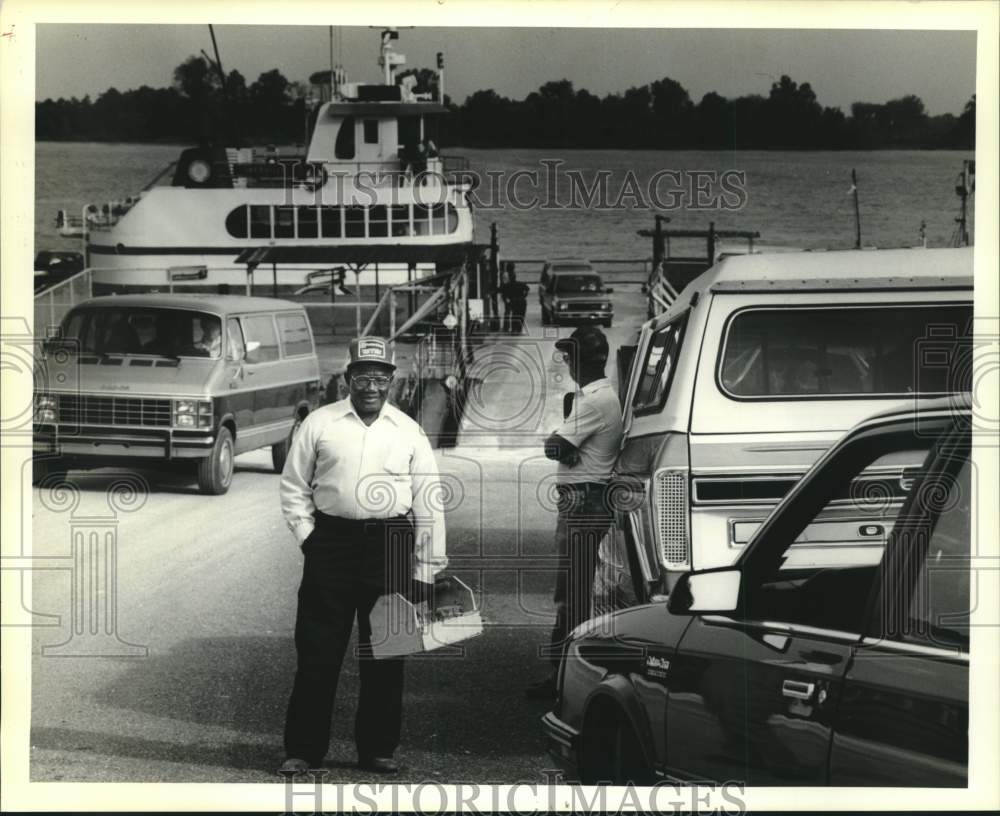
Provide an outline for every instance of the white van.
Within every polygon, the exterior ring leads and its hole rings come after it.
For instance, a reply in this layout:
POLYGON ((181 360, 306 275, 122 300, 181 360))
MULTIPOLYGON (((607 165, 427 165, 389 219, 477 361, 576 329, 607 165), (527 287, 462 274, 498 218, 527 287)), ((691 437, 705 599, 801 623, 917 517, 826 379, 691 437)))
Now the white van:
MULTIPOLYGON (((913 404, 916 399, 969 390, 973 285, 972 248, 832 251, 728 256, 687 285, 669 310, 642 326, 624 397, 625 436, 614 476, 620 488, 618 518, 639 598, 669 590, 680 573, 732 564, 766 515, 816 459, 849 429, 874 412, 913 404)), ((850 507, 879 500, 889 514, 901 504, 913 463, 901 460, 878 463, 844 498, 844 517, 806 529, 796 555, 812 564, 879 558, 890 524, 860 523, 850 507)))

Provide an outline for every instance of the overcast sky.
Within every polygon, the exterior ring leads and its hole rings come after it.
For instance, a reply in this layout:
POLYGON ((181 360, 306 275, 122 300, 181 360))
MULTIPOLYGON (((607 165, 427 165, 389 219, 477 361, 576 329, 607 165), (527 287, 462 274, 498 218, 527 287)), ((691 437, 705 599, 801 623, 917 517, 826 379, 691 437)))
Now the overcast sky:
MULTIPOLYGON (((911 93, 920 96, 930 114, 959 113, 975 90, 976 33, 956 31, 713 29, 657 29, 401 28, 397 49, 408 56, 408 67, 433 67, 437 50, 446 54, 446 90, 458 103, 475 90, 489 88, 511 98, 522 98, 547 80, 566 78, 600 96, 668 76, 681 82, 696 103, 709 90, 730 97, 753 93, 766 95, 771 82, 782 74, 811 84, 822 105, 841 108, 847 113, 853 101, 881 102, 911 93)), ((96 96, 113 85, 121 91, 145 85, 161 87, 171 84, 173 68, 190 55, 213 50, 207 25, 86 25, 38 24, 36 44, 36 98, 96 96)), ((266 70, 277 67, 289 80, 306 82, 310 74, 329 66, 330 36, 327 26, 219 26, 215 28, 224 69, 240 71, 250 83, 266 70)), ((345 65, 350 80, 378 81, 378 31, 367 27, 334 28, 334 59, 345 65)))

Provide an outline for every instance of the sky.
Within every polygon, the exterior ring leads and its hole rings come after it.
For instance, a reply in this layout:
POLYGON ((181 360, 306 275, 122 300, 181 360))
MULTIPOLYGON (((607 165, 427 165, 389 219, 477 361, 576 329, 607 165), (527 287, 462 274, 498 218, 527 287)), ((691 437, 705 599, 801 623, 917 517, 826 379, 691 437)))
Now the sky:
MULTIPOLYGON (((506 97, 520 99, 547 81, 565 78, 599 96, 669 77, 681 82, 695 102, 711 90, 730 98, 755 93, 767 96, 770 84, 785 73, 798 83, 809 82, 822 105, 849 111, 852 101, 882 102, 909 94, 920 96, 929 114, 959 113, 975 91, 976 33, 971 31, 734 29, 438 28, 401 28, 397 49, 408 57, 407 67, 434 67, 436 51, 445 53, 445 90, 457 103, 476 90, 491 88, 506 97)), ((142 86, 165 87, 171 83, 173 69, 191 54, 213 53, 208 25, 164 25, 40 23, 36 30, 36 99, 96 96, 113 86, 122 91, 142 86)), ((215 31, 225 71, 239 70, 250 84, 263 72, 277 67, 290 81, 307 82, 309 74, 330 67, 330 29, 325 26, 216 26, 215 31)), ((344 64, 350 80, 379 81, 377 28, 334 27, 334 61, 344 64)))

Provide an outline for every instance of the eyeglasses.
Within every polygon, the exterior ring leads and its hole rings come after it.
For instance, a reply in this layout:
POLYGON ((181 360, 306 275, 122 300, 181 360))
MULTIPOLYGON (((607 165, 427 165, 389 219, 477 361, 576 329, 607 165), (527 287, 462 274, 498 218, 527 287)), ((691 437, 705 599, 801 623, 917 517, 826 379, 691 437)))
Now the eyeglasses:
POLYGON ((392 381, 392 377, 388 376, 371 376, 359 375, 350 377, 350 382, 353 387, 363 391, 373 385, 379 389, 384 389, 388 387, 392 381))

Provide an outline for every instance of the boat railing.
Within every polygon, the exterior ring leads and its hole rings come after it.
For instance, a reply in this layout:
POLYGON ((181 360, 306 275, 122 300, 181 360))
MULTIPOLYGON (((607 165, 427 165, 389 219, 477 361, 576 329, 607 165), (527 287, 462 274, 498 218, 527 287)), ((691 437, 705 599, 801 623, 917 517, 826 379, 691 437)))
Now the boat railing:
POLYGON ((65 315, 76 305, 92 297, 93 274, 91 269, 86 269, 34 296, 34 334, 37 339, 44 339, 53 335, 60 325, 65 315))

